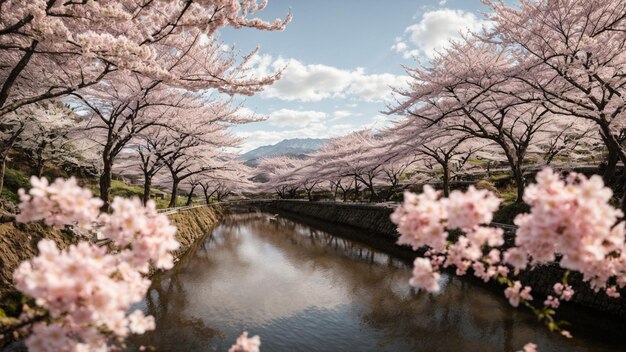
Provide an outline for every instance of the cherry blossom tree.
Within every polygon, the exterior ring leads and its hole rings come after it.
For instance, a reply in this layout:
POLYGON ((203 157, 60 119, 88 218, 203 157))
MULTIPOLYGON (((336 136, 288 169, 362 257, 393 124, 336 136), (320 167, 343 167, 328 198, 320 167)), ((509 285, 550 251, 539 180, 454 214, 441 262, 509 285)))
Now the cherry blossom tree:
POLYGON ((446 130, 460 132, 470 137, 491 141, 501 148, 509 164, 517 186, 517 202, 522 202, 525 182, 523 171, 527 150, 538 132, 550 124, 551 120, 557 118, 542 102, 541 94, 527 89, 525 85, 509 78, 514 74, 520 76, 525 72, 518 64, 509 50, 495 44, 480 41, 472 37, 451 44, 451 47, 435 58, 431 67, 421 67, 406 70, 413 80, 408 89, 396 89, 395 92, 405 99, 389 109, 388 113, 398 113, 408 115, 415 119, 415 123, 421 126, 435 125, 446 130))
POLYGON ((178 193, 178 187, 181 182, 194 175, 201 174, 224 167, 235 157, 231 153, 225 152, 225 148, 239 147, 241 140, 227 131, 232 124, 247 123, 263 119, 255 115, 243 114, 239 106, 232 107, 230 100, 215 100, 203 106, 201 110, 195 109, 185 109, 177 111, 176 115, 171 116, 173 122, 182 119, 187 122, 183 125, 170 124, 168 129, 153 146, 156 155, 163 163, 170 173, 172 198, 169 207, 175 206, 178 193))
POLYGON ((384 153, 395 153, 406 158, 421 158, 422 165, 430 166, 427 160, 432 160, 441 167, 441 177, 444 196, 448 196, 450 192, 450 186, 451 174, 454 170, 455 164, 457 172, 482 146, 476 143, 464 132, 441 128, 436 124, 432 125, 424 124, 409 117, 396 122, 390 127, 381 132, 384 137, 384 153))
MULTIPOLYGON (((174 123, 171 116, 186 116, 179 110, 185 110, 187 115, 196 114, 200 115, 214 113, 203 106, 211 103, 204 100, 202 95, 186 90, 171 88, 172 84, 188 89, 215 88, 215 69, 238 73, 244 66, 232 66, 233 57, 224 57, 224 51, 218 47, 216 41, 208 44, 199 46, 193 42, 190 51, 181 53, 171 49, 159 59, 168 66, 168 73, 177 78, 176 82, 148 79, 138 74, 115 74, 105 81, 81 92, 73 94, 89 113, 90 118, 85 128, 90 131, 94 139, 100 141, 103 147, 103 170, 100 181, 100 194, 106 207, 108 203, 112 169, 115 158, 128 144, 153 126, 162 126, 167 123, 174 123)), ((255 80, 251 79, 236 83, 232 89, 223 85, 222 88, 232 92, 252 93, 255 89, 249 87, 255 84, 261 86, 273 82, 278 75, 255 80)))
POLYGON ((74 136, 73 130, 78 120, 78 116, 67 106, 59 102, 40 102, 37 116, 33 116, 25 121, 26 125, 19 138, 19 142, 16 146, 28 156, 34 167, 34 174, 41 178, 46 161, 53 161, 58 164, 62 164, 68 159, 73 157, 76 149, 72 144, 72 140, 74 136))
POLYGON ((4 177, 4 172, 9 154, 17 145, 30 156, 35 163, 36 172, 40 173, 43 167, 43 163, 54 154, 56 154, 63 148, 66 137, 75 123, 72 119, 76 116, 71 109, 59 102, 48 101, 32 105, 6 115, 0 122, 0 193, 4 177))
POLYGON ((574 116, 580 119, 594 122, 609 152, 608 174, 612 174, 618 159, 626 165, 626 151, 620 138, 621 132, 624 128, 625 88, 626 78, 622 73, 626 60, 624 48, 626 44, 626 4, 622 1, 578 0, 554 1, 543 0, 539 1, 523 1, 515 8, 496 1, 486 1, 493 11, 490 17, 495 26, 486 39, 511 48, 525 74, 517 74, 510 76, 523 84, 526 88, 540 94, 545 108, 554 114, 574 116))
POLYGON ((311 156, 319 163, 324 163, 326 170, 331 171, 335 176, 326 178, 336 180, 340 178, 350 177, 354 178, 355 200, 358 196, 358 189, 357 182, 363 185, 369 190, 369 201, 373 201, 378 197, 377 186, 379 179, 383 172, 383 166, 393 157, 388 155, 383 156, 378 154, 374 156, 371 153, 376 151, 379 141, 369 130, 365 130, 351 133, 345 136, 335 138, 328 142, 326 147, 311 156))
POLYGON ((218 169, 213 170, 202 177, 200 183, 207 204, 211 203, 211 197, 215 197, 218 202, 223 200, 227 197, 234 194, 242 195, 246 192, 250 192, 257 189, 256 185, 251 181, 253 170, 235 159, 231 159, 229 163, 218 169))
MULTIPOLYGON (((268 2, 228 0, 190 0, 180 1, 158 0, 153 1, 127 0, 101 2, 93 1, 71 2, 54 0, 15 1, 9 0, 0 2, 0 63, 0 119, 23 106, 51 98, 59 97, 96 84, 110 73, 118 71, 134 72, 156 80, 172 82, 182 78, 172 74, 159 58, 170 48, 176 47, 185 52, 213 37, 224 27, 240 28, 245 27, 263 30, 282 30, 289 21, 291 16, 269 23, 257 18, 250 18, 253 14, 264 9, 268 2)), ((225 67, 209 56, 200 61, 214 66, 211 71, 213 87, 228 93, 240 92, 251 93, 260 89, 267 81, 245 78, 241 79, 238 72, 229 70, 231 64, 225 67)), ((186 78, 190 83, 195 80, 206 80, 206 76, 195 75, 192 69, 186 78)))
POLYGON ((268 192, 274 192, 282 199, 295 198, 301 185, 298 180, 294 177, 294 171, 302 165, 302 160, 296 158, 285 156, 278 156, 276 157, 265 158, 261 160, 257 169, 262 174, 268 178, 268 181, 262 185, 261 190, 268 192))

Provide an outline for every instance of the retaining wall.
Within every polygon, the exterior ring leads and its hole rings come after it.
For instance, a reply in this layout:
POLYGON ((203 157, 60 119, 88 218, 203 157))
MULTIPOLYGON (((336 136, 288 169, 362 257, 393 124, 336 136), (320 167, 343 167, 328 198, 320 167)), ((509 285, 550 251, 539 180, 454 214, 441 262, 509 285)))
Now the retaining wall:
POLYGON ((395 240, 398 236, 395 225, 390 221, 389 217, 395 208, 388 206, 373 204, 351 203, 314 202, 291 200, 280 200, 278 201, 251 203, 255 206, 265 208, 269 211, 276 210, 309 217, 320 220, 346 225, 373 232, 395 240))
MULTIPOLYGON (((5 295, 13 291, 12 274, 20 263, 36 256, 38 252, 37 243, 43 239, 53 240, 59 248, 64 249, 77 242, 78 238, 70 231, 64 230, 56 230, 44 225, 43 222, 38 222, 23 224, 11 221, 0 224, 0 302, 4 299, 5 295)), ((182 246, 174 253, 175 261, 182 257, 198 239, 210 233, 221 217, 223 212, 219 206, 207 206, 188 209, 168 214, 171 222, 177 226, 176 238, 182 246)))
MULTIPOLYGON (((253 201, 239 207, 248 207, 240 210, 258 210, 271 213, 276 212, 288 215, 292 214, 298 217, 305 217, 337 224, 350 226, 367 231, 360 234, 362 242, 372 243, 372 237, 382 237, 387 243, 394 243, 398 235, 395 226, 389 218, 394 208, 389 205, 342 203, 297 201, 291 200, 275 200, 271 201, 253 201)), ((568 282, 572 285, 575 291, 572 301, 576 306, 580 306, 612 315, 621 319, 626 319, 626 291, 621 292, 622 298, 617 299, 609 297, 603 292, 597 293, 590 289, 587 284, 582 281, 582 276, 574 272, 569 278, 568 282)), ((536 301, 540 303, 548 295, 554 295, 553 284, 560 281, 566 271, 555 264, 539 267, 521 272, 518 277, 522 283, 533 287, 532 293, 536 301)), ((514 233, 509 231, 506 235, 508 243, 513 243, 514 233)), ((493 285, 499 290, 503 289, 495 284, 493 285)), ((467 277, 474 276, 468 273, 467 277)), ((480 280, 473 278, 474 282, 480 280)))
POLYGON ((176 261, 186 254, 195 242, 206 235, 211 233, 214 227, 219 221, 223 213, 220 206, 203 206, 179 211, 168 215, 172 223, 177 226, 176 238, 180 244, 180 248, 173 254, 176 261))

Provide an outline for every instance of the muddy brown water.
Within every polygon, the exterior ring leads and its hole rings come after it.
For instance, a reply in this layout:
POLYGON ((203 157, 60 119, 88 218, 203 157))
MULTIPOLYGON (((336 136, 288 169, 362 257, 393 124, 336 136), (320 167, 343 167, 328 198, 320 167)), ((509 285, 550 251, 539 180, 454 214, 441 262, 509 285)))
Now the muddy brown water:
POLYGON ((142 344, 152 346, 159 351, 226 351, 242 330, 261 337, 261 352, 324 351, 516 351, 529 341, 536 343, 541 351, 609 351, 626 350, 621 334, 625 328, 588 313, 580 316, 581 325, 574 327, 575 337, 569 340, 548 331, 524 310, 510 307, 501 293, 443 274, 442 293, 435 295, 417 292, 408 285, 411 268, 407 261, 334 233, 331 226, 327 231, 280 216, 275 218, 264 214, 228 216, 170 271, 156 276, 146 299, 137 306, 156 318, 157 330, 131 340, 131 350, 142 344))

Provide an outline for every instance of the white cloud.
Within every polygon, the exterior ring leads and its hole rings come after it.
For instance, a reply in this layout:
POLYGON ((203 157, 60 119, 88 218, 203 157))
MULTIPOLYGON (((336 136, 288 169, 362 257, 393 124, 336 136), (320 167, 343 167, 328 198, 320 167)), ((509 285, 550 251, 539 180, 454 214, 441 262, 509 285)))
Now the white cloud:
POLYGON ((391 86, 396 86, 405 83, 408 77, 385 73, 381 74, 367 74, 363 68, 357 68, 351 71, 321 64, 306 64, 296 59, 289 59, 279 58, 275 60, 269 55, 260 55, 249 63, 256 75, 267 75, 277 70, 284 68, 281 79, 265 89, 259 96, 267 98, 274 98, 289 101, 313 102, 331 98, 344 98, 348 97, 368 101, 384 101, 391 97, 391 86))
POLYGON ((443 8, 424 13, 418 23, 412 25, 406 28, 404 36, 397 38, 395 43, 391 48, 400 53, 406 58, 417 56, 425 56, 430 59, 435 56, 437 50, 444 48, 448 45, 450 40, 459 39, 462 33, 466 33, 469 31, 479 32, 484 26, 489 26, 489 21, 483 20, 472 13, 453 9, 443 8))
POLYGON ((342 118, 347 117, 352 115, 353 114, 349 111, 345 110, 338 110, 333 112, 333 117, 336 118, 342 118))
POLYGON ((327 117, 326 113, 318 111, 306 111, 286 109, 282 109, 271 112, 269 115, 268 123, 275 126, 284 127, 291 127, 307 125, 313 123, 323 121, 327 117))

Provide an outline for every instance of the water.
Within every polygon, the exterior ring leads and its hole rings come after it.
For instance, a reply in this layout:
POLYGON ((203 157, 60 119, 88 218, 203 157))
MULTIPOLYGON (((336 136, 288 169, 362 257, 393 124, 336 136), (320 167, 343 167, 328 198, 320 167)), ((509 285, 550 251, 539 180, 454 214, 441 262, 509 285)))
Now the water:
POLYGON ((283 218, 272 219, 264 215, 238 216, 225 220, 171 271, 156 276, 147 298, 139 307, 156 318, 157 330, 132 340, 131 345, 152 345, 159 351, 226 351, 243 330, 262 336, 261 350, 266 352, 301 351, 516 351, 529 341, 537 343, 541 351, 620 351, 619 330, 615 336, 609 331, 613 324, 600 325, 593 323, 593 317, 582 319, 594 328, 579 328, 574 339, 568 340, 548 331, 524 310, 511 308, 501 295, 459 279, 444 276, 442 293, 436 296, 416 292, 409 287, 410 266, 406 262, 357 242, 332 235, 312 227, 283 218))

